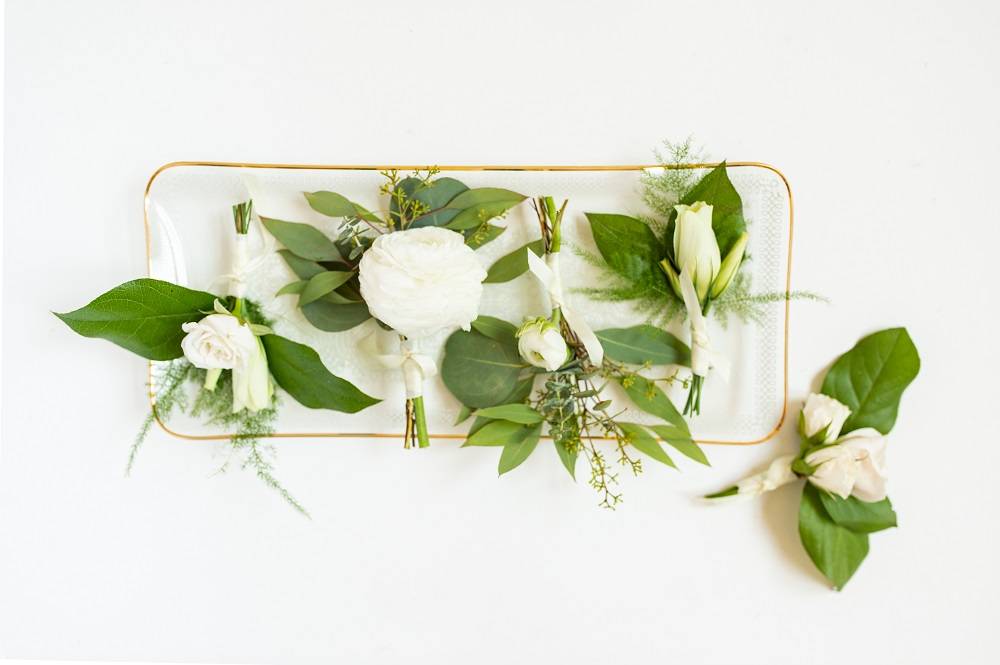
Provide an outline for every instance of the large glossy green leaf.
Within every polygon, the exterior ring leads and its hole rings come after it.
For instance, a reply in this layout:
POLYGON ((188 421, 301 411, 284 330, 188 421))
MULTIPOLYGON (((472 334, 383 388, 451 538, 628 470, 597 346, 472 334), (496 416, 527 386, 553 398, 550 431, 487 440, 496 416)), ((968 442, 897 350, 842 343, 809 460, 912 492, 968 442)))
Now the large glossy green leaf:
POLYGON ((301 292, 298 303, 300 307, 307 305, 330 293, 341 286, 353 277, 355 273, 347 271, 326 271, 315 275, 309 280, 301 292))
POLYGON ((628 438, 631 445, 641 452, 655 460, 674 468, 676 468, 675 464, 656 439, 643 426, 633 423, 621 422, 619 425, 628 438))
POLYGON ((836 590, 841 590, 856 571, 868 553, 868 534, 855 532, 834 522, 823 506, 819 490, 810 483, 806 483, 803 491, 799 513, 799 533, 803 545, 814 564, 830 581, 836 590))
POLYGON ((366 394, 347 381, 330 373, 313 348, 270 333, 260 338, 264 346, 270 371, 276 382, 298 402, 309 408, 320 408, 349 413, 354 413, 382 401, 366 394))
POLYGON ((590 223, 593 236, 599 252, 611 269, 630 282, 664 294, 669 292, 666 278, 658 264, 664 255, 662 246, 649 226, 637 219, 625 215, 596 213, 585 213, 590 223))
POLYGON ((311 208, 324 215, 332 217, 356 217, 376 223, 382 222, 379 218, 362 206, 349 200, 340 194, 330 191, 304 192, 306 199, 311 208))
POLYGON ((516 344, 506 343, 493 339, 474 330, 469 332, 457 331, 450 336, 446 343, 441 375, 446 386, 459 401, 472 408, 483 408, 507 402, 507 397, 516 389, 521 370, 526 367, 517 350, 516 344))
POLYGON ((292 271, 298 276, 300 280, 308 280, 318 274, 326 271, 326 268, 314 261, 302 258, 296 255, 288 249, 283 249, 278 252, 292 271))
POLYGON ((690 365, 690 349, 685 343, 670 333, 654 326, 644 324, 626 328, 618 328, 602 330, 595 332, 608 357, 615 361, 640 365, 648 362, 653 365, 666 365, 673 364, 686 366, 690 365))
POLYGON ((476 411, 477 416, 529 425, 534 424, 541 423, 543 419, 542 414, 537 411, 528 405, 523 403, 515 403, 513 404, 504 404, 482 409, 476 411))
POLYGON ((181 327, 183 323, 199 320, 212 310, 216 296, 206 292, 193 290, 167 282, 150 278, 141 278, 120 285, 99 296, 84 307, 67 313, 54 313, 59 318, 78 334, 105 339, 145 358, 153 360, 169 360, 182 356, 181 341, 185 335, 181 327))
MULTIPOLYGON (((743 215, 742 200, 728 176, 726 163, 724 162, 706 174, 682 199, 680 203, 690 205, 701 200, 713 206, 712 224, 722 256, 726 256, 740 235, 746 231, 746 223, 743 215)), ((672 242, 676 212, 671 213, 668 224, 666 238, 670 239, 667 250, 669 256, 673 259, 673 249, 672 242)))
POLYGON ((526 196, 509 190, 498 188, 475 188, 464 191, 449 202, 446 207, 460 211, 447 225, 448 229, 459 230, 474 228, 485 222, 503 214, 511 208, 525 200, 526 196))
POLYGON ((849 407, 853 411, 841 430, 846 432, 865 427, 872 427, 886 435, 891 430, 895 422, 902 393, 918 374, 920 367, 920 360, 917 350, 905 328, 893 328, 874 333, 862 339, 849 351, 840 357, 829 370, 823 383, 822 392, 838 400, 849 407))
POLYGON ((284 221, 265 217, 260 217, 261 221, 265 228, 289 250, 298 257, 312 261, 339 261, 343 259, 334 243, 316 228, 308 224, 284 221))
POLYGON ((351 329, 371 318, 367 305, 363 302, 347 304, 329 301, 325 295, 318 300, 304 305, 301 310, 306 319, 316 328, 328 332, 339 332, 351 329))
POLYGON ((690 436, 672 425, 650 425, 649 428, 668 444, 682 454, 689 458, 706 466, 710 466, 709 460, 704 452, 693 440, 690 436))
POLYGON ((687 423, 666 394, 652 381, 640 375, 634 375, 630 377, 631 381, 623 381, 622 385, 627 394, 638 407, 647 413, 658 417, 669 423, 689 439, 690 433, 687 423))
POLYGON ((541 423, 533 426, 526 426, 527 431, 521 440, 507 443, 504 447, 498 465, 498 474, 502 475, 512 470, 524 462, 536 448, 540 438, 542 427, 541 423))
POLYGON ((826 511, 833 521, 842 526, 856 532, 863 533, 871 533, 897 526, 897 517, 888 498, 877 502, 864 502, 852 496, 845 499, 821 490, 819 496, 826 511))
POLYGON ((524 245, 495 261, 489 269, 484 283, 501 283, 509 281, 528 271, 528 262, 527 251, 531 251, 541 257, 545 249, 543 240, 539 239, 524 245))

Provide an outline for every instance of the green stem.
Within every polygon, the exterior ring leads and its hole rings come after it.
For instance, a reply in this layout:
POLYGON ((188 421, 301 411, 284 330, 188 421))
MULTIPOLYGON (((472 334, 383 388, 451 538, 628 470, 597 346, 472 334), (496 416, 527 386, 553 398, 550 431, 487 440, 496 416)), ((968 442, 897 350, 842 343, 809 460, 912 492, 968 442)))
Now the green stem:
POLYGON ((244 300, 241 298, 236 298, 235 301, 232 313, 238 318, 242 320, 244 312, 244 300))
POLYGON ((418 447, 423 448, 429 447, 430 443, 427 427, 423 396, 412 397, 414 413, 414 417, 417 430, 418 447))

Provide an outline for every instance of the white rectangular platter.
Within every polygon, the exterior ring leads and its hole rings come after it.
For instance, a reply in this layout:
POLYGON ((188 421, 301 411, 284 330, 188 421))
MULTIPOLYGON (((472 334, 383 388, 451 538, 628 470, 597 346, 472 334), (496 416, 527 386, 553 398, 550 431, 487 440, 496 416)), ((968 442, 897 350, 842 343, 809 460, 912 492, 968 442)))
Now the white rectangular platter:
MULTIPOLYGON (((150 178, 146 193, 145 214, 149 276, 200 289, 224 294, 231 260, 233 231, 231 205, 252 197, 259 215, 312 224, 333 237, 339 221, 319 214, 306 205, 303 191, 333 190, 374 211, 387 207, 378 191, 385 178, 378 171, 393 167, 405 172, 413 167, 262 165, 182 162, 165 165, 150 178)), ((247 294, 263 306, 278 333, 316 348, 328 368, 384 402, 354 415, 309 409, 284 396, 276 436, 401 439, 404 426, 404 390, 399 375, 378 365, 361 350, 361 341, 373 331, 374 320, 339 334, 313 329, 296 307, 294 295, 274 296, 281 287, 296 279, 275 250, 280 248, 255 219, 250 236, 254 267, 247 294)), ((629 326, 645 322, 629 303, 597 302, 573 290, 601 285, 601 272, 572 249, 596 251, 584 212, 645 213, 640 178, 643 170, 655 166, 531 167, 439 167, 471 187, 503 187, 531 196, 548 195, 569 201, 565 218, 563 276, 570 302, 596 330, 629 326)), ((695 438, 706 443, 751 444, 768 439, 780 426, 786 412, 788 304, 785 300, 766 304, 761 322, 730 321, 725 328, 711 318, 712 344, 733 362, 728 382, 713 374, 706 383, 701 415, 690 419, 695 438)), ((788 183, 780 172, 765 164, 729 162, 729 175, 742 198, 750 233, 748 269, 755 294, 790 291, 792 204, 788 183)), ((518 324, 525 316, 546 315, 545 293, 528 273, 504 284, 485 284, 481 312, 518 324)), ((537 219, 527 202, 514 208, 499 223, 507 228, 497 239, 476 251, 485 267, 537 236, 537 219)), ((434 438, 460 438, 469 425, 454 426, 460 405, 436 376, 425 387, 429 428, 434 438)), ((227 433, 180 414, 161 424, 170 433, 189 439, 224 438, 227 433)), ((424 342, 421 350, 440 359, 446 333, 424 342)), ((683 340, 689 339, 684 322, 674 321, 668 329, 683 340)), ((683 405, 683 392, 679 386, 670 393, 676 404, 683 405)), ((156 363, 152 363, 151 393, 155 393, 156 363)), ((648 418, 638 411, 628 417, 640 423, 648 418)), ((684 165, 704 172, 710 165, 684 165)), ((616 397, 624 409, 629 406, 624 396, 616 397)))

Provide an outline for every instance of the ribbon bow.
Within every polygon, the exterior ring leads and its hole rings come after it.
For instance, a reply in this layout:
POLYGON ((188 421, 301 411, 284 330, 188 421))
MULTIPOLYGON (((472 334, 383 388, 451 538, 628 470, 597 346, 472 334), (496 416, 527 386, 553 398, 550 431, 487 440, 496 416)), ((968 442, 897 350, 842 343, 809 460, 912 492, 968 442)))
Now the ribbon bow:
POLYGON ((592 362, 599 366, 603 363, 604 351, 598 338, 583 318, 565 302, 562 289, 558 252, 547 254, 545 262, 529 249, 526 249, 529 269, 532 274, 539 280, 547 292, 553 308, 558 307, 570 328, 584 346, 592 362))
POLYGON ((366 338, 363 344, 368 347, 370 354, 384 367, 388 369, 401 369, 403 373, 407 399, 421 396, 423 392, 423 384, 425 379, 436 375, 438 372, 435 360, 431 356, 419 352, 411 340, 403 340, 400 344, 400 349, 398 353, 383 353, 380 342, 381 330, 376 330, 366 338))
POLYGON ((274 243, 270 236, 265 236, 262 248, 252 259, 250 255, 249 239, 247 234, 235 234, 235 240, 231 268, 230 272, 219 275, 213 283, 217 283, 223 280, 229 280, 229 294, 239 298, 245 298, 250 275, 257 271, 270 257, 274 248, 274 243))
POLYGON ((691 277, 686 267, 681 273, 679 280, 680 287, 684 303, 690 320, 691 338, 691 365, 692 373, 698 376, 705 377, 710 369, 716 369, 725 381, 729 381, 730 363, 723 355, 713 350, 711 344, 707 329, 707 324, 691 277))

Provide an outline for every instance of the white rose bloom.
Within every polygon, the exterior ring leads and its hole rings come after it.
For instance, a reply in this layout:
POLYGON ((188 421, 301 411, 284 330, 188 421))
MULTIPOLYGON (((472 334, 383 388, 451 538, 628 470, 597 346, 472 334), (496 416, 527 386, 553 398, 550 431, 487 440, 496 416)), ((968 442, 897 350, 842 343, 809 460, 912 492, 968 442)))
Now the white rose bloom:
POLYGON ((524 360, 534 366, 543 368, 549 371, 554 371, 566 363, 569 352, 566 342, 557 326, 549 320, 542 318, 527 320, 517 331, 518 347, 520 354, 524 360))
POLYGON ((408 339, 418 339, 443 330, 459 328, 469 331, 471 322, 477 317, 483 282, 487 274, 461 234, 447 229, 431 227, 381 234, 363 255, 359 265, 359 277, 361 293, 372 315, 408 339))
POLYGON ((673 238, 674 257, 679 273, 687 270, 693 281, 699 300, 704 301, 720 269, 721 261, 720 249, 712 225, 713 206, 700 201, 690 205, 675 205, 677 213, 673 238))
POLYGON ((182 349, 186 358, 196 367, 203 369, 231 369, 246 362, 257 350, 259 343, 252 331, 248 327, 241 325, 236 317, 224 314, 210 314, 200 321, 184 323, 181 328, 186 334, 181 343, 182 349))
POLYGON ((803 435, 807 438, 811 438, 827 428, 823 443, 832 443, 839 437, 844 423, 851 414, 850 408, 833 398, 823 394, 811 393, 807 399, 802 410, 804 429, 803 435))
POLYGON ((237 412, 245 408, 251 411, 256 411, 269 407, 272 401, 273 389, 269 374, 268 363, 263 345, 259 339, 254 335, 255 350, 247 359, 245 363, 233 369, 233 413, 237 412))
POLYGON ((809 481, 819 487, 845 499, 852 495, 864 502, 877 502, 885 498, 887 493, 886 446, 887 438, 873 428, 863 428, 849 433, 837 441, 835 445, 820 449, 806 456, 805 462, 817 469, 809 476, 809 481))

